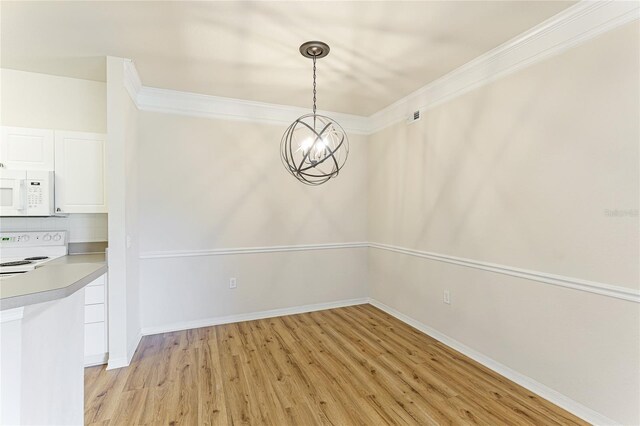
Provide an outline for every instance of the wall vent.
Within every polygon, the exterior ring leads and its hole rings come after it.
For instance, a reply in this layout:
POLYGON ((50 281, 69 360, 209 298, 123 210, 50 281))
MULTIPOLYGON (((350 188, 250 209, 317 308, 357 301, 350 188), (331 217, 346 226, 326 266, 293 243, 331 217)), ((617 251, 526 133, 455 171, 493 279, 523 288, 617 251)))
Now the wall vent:
POLYGON ((420 112, 419 110, 415 110, 412 115, 407 119, 407 123, 410 124, 420 120, 421 116, 420 112))

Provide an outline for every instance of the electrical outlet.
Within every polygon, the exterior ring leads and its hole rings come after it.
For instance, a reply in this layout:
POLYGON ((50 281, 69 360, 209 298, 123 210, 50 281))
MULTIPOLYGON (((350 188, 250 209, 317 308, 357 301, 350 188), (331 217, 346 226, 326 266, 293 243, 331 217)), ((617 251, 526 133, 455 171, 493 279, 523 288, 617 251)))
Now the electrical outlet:
POLYGON ((229 281, 229 288, 231 289, 235 289, 237 286, 237 279, 235 277, 231 277, 229 281))
POLYGON ((450 293, 450 291, 448 290, 444 290, 443 295, 443 302, 446 304, 451 304, 450 293))

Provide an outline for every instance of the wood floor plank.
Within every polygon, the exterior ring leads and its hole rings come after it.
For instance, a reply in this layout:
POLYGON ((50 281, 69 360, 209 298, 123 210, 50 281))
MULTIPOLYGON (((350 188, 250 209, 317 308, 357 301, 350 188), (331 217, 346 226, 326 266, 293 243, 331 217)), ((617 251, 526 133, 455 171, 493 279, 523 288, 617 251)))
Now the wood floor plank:
POLYGON ((345 348, 339 353, 330 348, 343 343, 329 332, 327 326, 320 317, 307 316, 311 320, 301 331, 308 331, 309 335, 314 338, 316 343, 310 340, 309 353, 316 354, 317 364, 327 366, 329 372, 334 376, 341 393, 350 396, 350 400, 344 400, 348 403, 347 408, 357 408, 357 410, 350 410, 350 416, 360 418, 368 424, 379 415, 386 420, 389 421, 395 418, 406 424, 413 424, 413 419, 395 402, 391 405, 379 403, 379 396, 385 392, 383 385, 371 382, 371 376, 375 374, 375 367, 366 362, 354 348, 345 348), (322 348, 318 351, 314 351, 314 346, 322 348))
POLYGON ((331 326, 331 315, 324 312, 312 313, 312 318, 319 317, 327 320, 325 332, 342 347, 344 352, 355 362, 350 365, 351 371, 363 370, 365 374, 370 372, 370 377, 365 376, 365 380, 369 383, 378 383, 382 389, 381 397, 384 406, 396 406, 402 409, 395 412, 405 412, 412 420, 418 424, 425 420, 435 424, 449 424, 451 417, 451 412, 447 413, 442 409, 450 411, 449 406, 443 403, 446 398, 433 394, 427 395, 427 393, 421 394, 418 389, 406 381, 414 375, 404 376, 394 363, 385 362, 381 355, 376 352, 367 355, 366 349, 360 350, 357 344, 358 336, 351 336, 341 327, 331 326))
POLYGON ((329 354, 315 335, 310 324, 305 323, 304 317, 297 315, 279 319, 273 322, 273 327, 276 337, 287 353, 294 377, 301 379, 301 387, 317 411, 322 414, 322 419, 331 424, 363 424, 364 420, 357 416, 355 408, 358 404, 351 381, 345 380, 344 372, 339 364, 335 360, 328 357, 329 354), (342 399, 335 398, 337 394, 345 395, 342 399), (300 333, 303 329, 307 333, 300 333))
POLYGON ((202 341, 197 353, 198 353, 198 425, 222 425, 227 423, 228 419, 223 387, 222 370, 218 348, 217 341, 215 337, 215 329, 211 328, 212 332, 207 336, 207 340, 202 341))
POLYGON ((89 382, 85 381, 85 393, 87 400, 85 403, 85 422, 90 423, 108 421, 113 417, 121 400, 128 373, 126 369, 120 369, 107 371, 104 365, 99 367, 92 367, 100 370, 99 375, 93 380, 89 382))
POLYGON ((278 355, 281 348, 274 338, 270 323, 266 320, 246 322, 249 331, 248 338, 252 340, 257 352, 260 356, 258 358, 265 373, 265 378, 270 386, 270 391, 278 401, 278 405, 282 410, 281 414, 287 418, 281 420, 281 424, 304 424, 306 419, 315 417, 316 423, 322 423, 320 415, 314 416, 315 410, 311 410, 308 404, 298 404, 300 388, 300 384, 291 373, 287 371, 287 359, 282 354, 278 355))
POLYGON ((100 425, 340 425, 541 425, 585 425, 583 421, 443 344, 370 305, 359 306, 174 332, 144 337, 129 367, 108 371, 103 367, 87 368, 85 372, 85 423, 100 425))
MULTIPOLYGON (((418 368, 406 357, 400 357, 394 356, 390 350, 386 350, 378 335, 369 332, 365 326, 357 322, 354 323, 354 327, 350 328, 340 327, 342 316, 337 311, 334 315, 328 316, 329 321, 333 321, 333 324, 337 331, 361 345, 363 350, 371 357, 377 357, 379 361, 396 372, 414 385, 423 388, 425 392, 443 398, 447 398, 457 395, 456 391, 450 387, 447 383, 425 369, 418 368), (376 345, 383 349, 377 350, 376 345)), ((408 351, 407 356, 412 352, 408 351)))

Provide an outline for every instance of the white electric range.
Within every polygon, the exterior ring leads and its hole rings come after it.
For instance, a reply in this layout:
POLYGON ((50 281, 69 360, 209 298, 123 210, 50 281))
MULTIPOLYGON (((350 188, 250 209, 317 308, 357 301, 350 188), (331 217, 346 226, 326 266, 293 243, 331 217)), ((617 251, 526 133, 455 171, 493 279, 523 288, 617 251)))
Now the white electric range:
POLYGON ((17 274, 22 274, 42 266, 52 260, 64 256, 68 254, 67 237, 67 231, 27 231, 23 232, 0 232, 0 279, 6 279, 17 274))

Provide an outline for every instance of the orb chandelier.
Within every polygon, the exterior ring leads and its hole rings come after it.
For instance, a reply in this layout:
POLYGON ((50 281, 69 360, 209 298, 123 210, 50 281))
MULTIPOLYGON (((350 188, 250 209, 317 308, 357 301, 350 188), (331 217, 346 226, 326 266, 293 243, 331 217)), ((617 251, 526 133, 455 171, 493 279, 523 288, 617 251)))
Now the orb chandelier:
POLYGON ((281 141, 281 156, 283 163, 288 171, 301 182, 310 185, 320 185, 337 176, 346 161, 349 149, 348 138, 343 128, 335 121, 329 117, 316 113, 316 60, 327 56, 330 50, 329 46, 325 43, 317 41, 310 41, 302 44, 299 50, 302 55, 313 60, 313 112, 302 116, 295 120, 286 130, 281 141))

